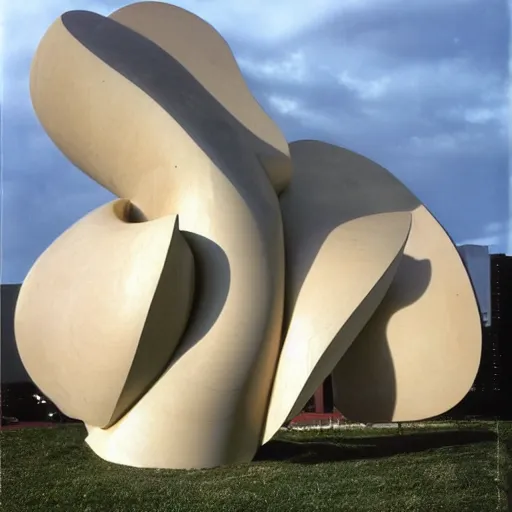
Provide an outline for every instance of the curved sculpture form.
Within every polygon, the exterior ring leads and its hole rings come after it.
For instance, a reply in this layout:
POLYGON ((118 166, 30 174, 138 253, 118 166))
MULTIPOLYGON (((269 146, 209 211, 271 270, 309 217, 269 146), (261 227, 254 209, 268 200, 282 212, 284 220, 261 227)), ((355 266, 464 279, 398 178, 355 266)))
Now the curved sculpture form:
POLYGON ((142 2, 129 5, 114 12, 108 17, 150 40, 179 62, 241 125, 254 135, 248 142, 265 169, 274 188, 279 195, 290 182, 292 170, 287 141, 280 130, 254 99, 247 86, 229 46, 216 30, 199 17, 183 9, 160 2, 142 2), (194 45, 189 40, 193 33, 194 45))
MULTIPOLYGON (((346 222, 339 218, 339 226, 332 229, 332 216, 325 215, 317 218, 318 224, 310 224, 315 230, 311 232, 298 224, 303 219, 315 218, 315 210, 307 211, 307 204, 302 205, 300 199, 294 204, 295 180, 281 201, 285 231, 287 278, 286 290, 287 306, 291 319, 281 352, 267 416, 263 442, 269 441, 287 419, 296 416, 329 374, 372 315, 382 300, 393 280, 400 262, 411 225, 410 213, 390 213, 368 216, 346 222), (312 262, 307 261, 311 255, 311 235, 323 231, 326 236, 312 262), (298 278, 307 263, 310 267, 301 284, 298 278), (298 215, 298 210, 302 210, 305 216, 298 215)), ((311 195, 317 191, 314 185, 310 191, 311 195)), ((340 201, 332 205, 343 203, 343 194, 340 201)))
MULTIPOLYGON (((167 370, 149 392, 115 426, 100 432, 105 441, 96 445, 97 436, 91 436, 90 444, 107 459, 132 465, 180 467, 211 466, 250 459, 258 448, 280 343, 284 289, 284 250, 281 215, 276 192, 260 161, 261 147, 283 164, 283 173, 274 170, 275 182, 283 181, 290 167, 289 157, 262 141, 234 117, 178 60, 148 39, 113 20, 89 12, 77 11, 64 14, 50 27, 38 47, 32 68, 31 91, 34 108, 48 134, 73 163, 116 195, 131 200, 149 220, 179 213, 180 227, 195 257, 197 284, 193 315, 167 370), (160 439, 154 433, 154 423, 166 434, 160 439), (155 439, 152 447, 144 440, 155 439)), ((219 39, 220 50, 230 51, 210 26, 191 16, 195 39, 202 41, 201 31, 219 39)), ((224 80, 239 73, 234 60, 225 59, 224 80)), ((261 117, 259 105, 253 100, 244 107, 261 117)), ((18 335, 18 345, 31 344, 30 340, 18 335)), ((162 14, 156 9, 154 19, 162 14)))
POLYGON ((89 447, 106 460, 138 467, 201 468, 251 461, 258 447, 272 437, 286 419, 297 413, 324 378, 334 369, 337 404, 348 417, 416 418, 441 413, 463 397, 476 373, 481 345, 475 297, 454 246, 437 222, 407 189, 381 167, 345 149, 309 140, 288 145, 280 130, 251 96, 228 45, 210 25, 183 9, 158 2, 140 2, 120 9, 107 18, 84 10, 65 13, 47 30, 35 54, 30 79, 31 98, 38 118, 53 141, 78 168, 122 199, 91 212, 57 239, 37 261, 23 284, 16 312, 15 331, 21 358, 36 383, 65 413, 86 422, 89 447), (384 370, 391 367, 397 380, 393 406, 382 413, 392 394, 384 370), (419 362, 428 362, 437 374, 429 380, 419 362), (424 404, 413 405, 413 395, 424 404))
MULTIPOLYGON (((307 223, 308 244, 317 244, 323 233, 316 228, 320 221, 311 220, 306 212, 314 211, 318 218, 331 218, 333 208, 346 219, 390 212, 411 211, 412 227, 398 271, 382 303, 334 370, 333 379, 335 405, 347 417, 356 421, 370 422, 419 420, 441 414, 456 405, 471 388, 479 366, 481 349, 481 331, 480 316, 470 280, 456 248, 442 227, 412 193, 390 173, 375 163, 351 151, 316 141, 293 143, 290 147, 296 173, 289 193, 296 196, 294 219, 296 224, 307 223), (341 201, 335 201, 335 190, 350 190, 341 201), (307 193, 315 185, 315 194, 307 193)), ((301 282, 303 276, 297 275, 296 279, 301 282)))
POLYGON ((27 276, 18 298, 15 321, 20 357, 30 376, 65 414, 101 427, 113 424, 142 395, 165 368, 184 331, 191 310, 194 285, 194 271, 192 253, 179 230, 177 216, 171 215, 147 222, 127 201, 119 200, 97 209, 72 226, 43 253, 27 276))

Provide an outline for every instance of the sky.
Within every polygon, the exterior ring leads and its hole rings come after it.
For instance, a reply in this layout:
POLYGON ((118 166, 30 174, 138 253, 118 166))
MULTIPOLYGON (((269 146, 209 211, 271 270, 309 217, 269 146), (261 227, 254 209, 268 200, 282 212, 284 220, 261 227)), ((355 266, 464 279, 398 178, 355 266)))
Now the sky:
MULTIPOLYGON (((507 0, 212 0, 185 0, 173 2, 204 18, 220 31, 231 47, 254 96, 281 127, 288 140, 317 139, 337 144, 369 157, 385 167, 406 184, 434 214, 457 244, 489 244, 491 251, 512 253, 512 211, 509 198, 512 188, 512 174, 509 168, 509 6, 507 0)), ((3 70, 1 102, 1 215, 2 283, 20 283, 39 255, 65 230, 90 211, 114 197, 74 167, 53 144, 40 125, 31 107, 28 85, 30 63, 38 43, 48 26, 61 14, 72 9, 88 10, 107 15, 130 1, 111 0, 12 0, 4 2, 0 48, 3 70)))

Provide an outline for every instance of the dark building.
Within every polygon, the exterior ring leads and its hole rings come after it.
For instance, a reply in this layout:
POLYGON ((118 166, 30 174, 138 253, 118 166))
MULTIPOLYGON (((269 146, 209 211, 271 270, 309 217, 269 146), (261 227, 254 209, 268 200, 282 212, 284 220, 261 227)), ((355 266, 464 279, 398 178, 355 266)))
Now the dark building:
POLYGON ((512 391, 512 257, 502 254, 492 255, 491 279, 492 283, 492 323, 490 331, 489 356, 493 369, 489 376, 489 385, 493 387, 499 395, 499 402, 502 416, 512 417, 512 403, 510 399, 512 391))
POLYGON ((23 366, 16 346, 14 332, 14 311, 20 288, 19 284, 6 284, 1 286, 0 291, 1 329, 1 383, 8 383, 31 382, 31 380, 23 366))
POLYGON ((482 413, 487 416, 495 416, 507 419, 512 418, 512 403, 510 396, 512 388, 512 257, 501 254, 491 255, 491 327, 483 327, 483 341, 481 365, 474 386, 474 391, 477 397, 478 413, 482 413))
POLYGON ((512 391, 512 257, 501 254, 490 255, 491 307, 491 321, 489 327, 482 322, 482 351, 480 367, 471 390, 461 402, 444 416, 459 418, 470 416, 490 418, 512 419, 512 400, 510 399, 512 391))

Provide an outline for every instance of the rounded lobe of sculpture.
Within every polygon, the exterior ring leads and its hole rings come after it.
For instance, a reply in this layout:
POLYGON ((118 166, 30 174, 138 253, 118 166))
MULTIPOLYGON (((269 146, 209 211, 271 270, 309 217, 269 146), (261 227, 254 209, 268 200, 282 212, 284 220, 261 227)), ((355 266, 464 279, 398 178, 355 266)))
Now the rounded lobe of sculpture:
MULTIPOLYGON (((321 246, 310 268, 297 296, 279 360, 271 397, 263 439, 263 444, 271 439, 287 418, 292 418, 300 412, 307 401, 330 373, 376 309, 390 286, 400 262, 411 224, 411 215, 405 212, 372 215, 355 219, 342 224, 330 232, 321 246)), ((283 215, 288 254, 288 282, 293 282, 295 277, 294 271, 302 254, 307 252, 303 246, 308 240, 286 236, 287 228, 295 220, 294 208, 301 208, 300 203, 291 203, 288 199, 283 215)), ((338 201, 343 202, 344 198, 341 194, 338 201)))
MULTIPOLYGON (((251 460, 258 447, 279 350, 284 298, 284 248, 281 215, 276 190, 261 164, 265 143, 259 140, 172 55, 147 38, 116 21, 89 12, 75 11, 64 14, 46 33, 36 53, 31 72, 31 92, 35 111, 51 138, 76 166, 118 196, 129 198, 150 220, 179 213, 180 228, 195 257, 196 283, 194 303, 187 329, 164 374, 118 422, 104 430, 91 425, 87 442, 97 454, 114 462, 140 467, 182 468, 207 467, 251 460)), ((202 46, 200 36, 187 44, 202 46)))
MULTIPOLYGON (((295 174, 288 193, 303 204, 303 209, 297 212, 298 217, 291 227, 298 238, 310 235, 309 252, 313 257, 329 229, 315 229, 326 224, 321 219, 329 217, 336 226, 342 218, 346 220, 387 212, 411 212, 412 226, 397 273, 384 299, 333 371, 334 398, 337 409, 349 419, 366 422, 419 420, 441 414, 457 404, 470 389, 479 367, 481 348, 481 327, 477 303, 469 277, 455 246, 439 223, 410 191, 389 172, 374 162, 351 151, 329 144, 313 141, 299 141, 290 145, 295 174)), ((299 289, 308 266, 304 255, 297 267, 295 290, 299 289)))
POLYGON ((192 254, 178 229, 177 216, 168 216, 149 222, 126 200, 117 200, 93 211, 64 232, 37 260, 23 283, 15 311, 15 329, 17 345, 23 364, 38 387, 67 415, 101 427, 114 423, 126 410, 134 404, 165 368, 185 328, 192 303, 194 274, 192 254))
POLYGON ((148 1, 130 4, 112 13, 109 17, 152 41, 181 63, 219 103, 248 130, 256 136, 252 140, 253 150, 257 153, 277 193, 281 193, 290 182, 292 171, 288 145, 286 139, 275 123, 261 107, 248 88, 237 63, 226 41, 213 27, 197 16, 182 8, 161 2, 148 1))

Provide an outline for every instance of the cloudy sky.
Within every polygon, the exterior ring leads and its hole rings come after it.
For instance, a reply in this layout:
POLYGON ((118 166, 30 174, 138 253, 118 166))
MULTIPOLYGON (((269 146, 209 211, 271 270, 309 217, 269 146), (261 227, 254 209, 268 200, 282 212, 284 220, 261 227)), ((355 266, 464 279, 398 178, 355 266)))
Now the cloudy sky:
MULTIPOLYGON (((512 252, 509 164, 509 10, 506 0, 207 0, 184 0, 174 2, 204 18, 220 31, 231 46, 254 95, 279 124, 289 140, 312 138, 335 143, 366 155, 391 170, 431 209, 457 243, 489 244, 493 252, 512 252)), ((69 164, 44 133, 32 111, 28 89, 29 66, 35 47, 47 28, 62 12, 79 8, 107 15, 130 0, 11 0, 4 3, 2 60, 3 64, 2 136, 2 283, 21 282, 38 255, 69 226, 92 209, 112 199, 111 195, 69 164)))

